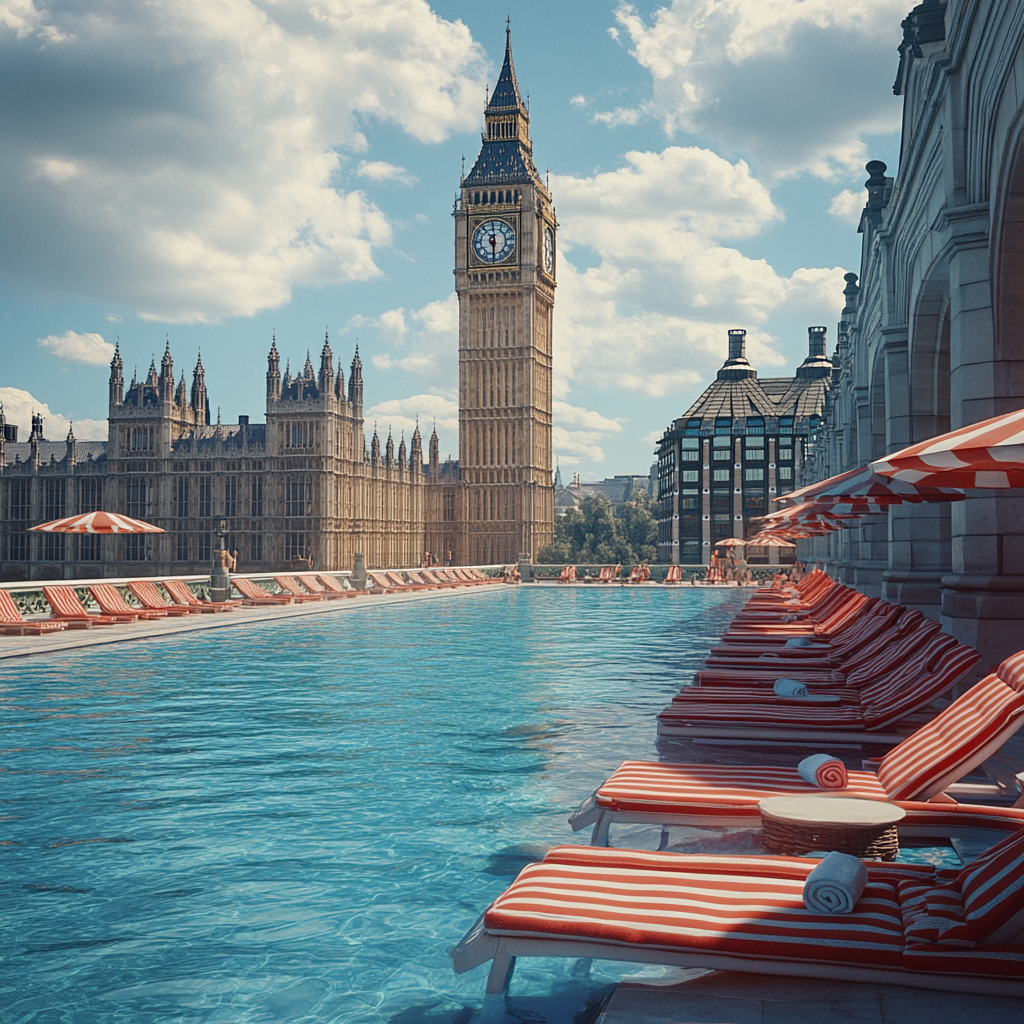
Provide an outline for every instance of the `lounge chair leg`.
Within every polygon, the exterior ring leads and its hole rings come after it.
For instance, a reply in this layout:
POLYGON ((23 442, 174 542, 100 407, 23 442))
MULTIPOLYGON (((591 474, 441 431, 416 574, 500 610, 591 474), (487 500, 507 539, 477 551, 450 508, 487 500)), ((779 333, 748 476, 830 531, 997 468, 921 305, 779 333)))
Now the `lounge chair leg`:
POLYGON ((604 812, 595 824, 594 830, 590 846, 607 847, 609 843, 609 832, 611 821, 610 815, 604 812))
POLYGON ((498 949, 493 959, 486 986, 482 1010, 478 1020, 480 1024, 504 1024, 506 1017, 505 1002, 508 989, 515 967, 516 958, 508 953, 500 943, 498 949))

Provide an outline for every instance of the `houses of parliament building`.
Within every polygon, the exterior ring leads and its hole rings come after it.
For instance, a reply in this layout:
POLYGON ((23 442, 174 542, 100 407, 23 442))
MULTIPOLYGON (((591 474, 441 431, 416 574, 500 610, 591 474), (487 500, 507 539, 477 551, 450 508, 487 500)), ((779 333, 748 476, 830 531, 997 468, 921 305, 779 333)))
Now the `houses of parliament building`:
POLYGON ((108 441, 46 440, 42 417, 34 416, 27 439, 0 414, 0 578, 13 579, 202 573, 209 567, 217 524, 224 520, 227 548, 238 552, 239 571, 257 572, 304 564, 331 570, 350 569, 358 551, 370 566, 395 567, 421 565, 427 552, 454 564, 506 564, 542 548, 552 538, 554 515, 552 468, 552 338, 557 222, 549 193, 533 164, 528 112, 517 84, 508 34, 503 66, 487 107, 480 155, 461 185, 455 208, 455 286, 459 301, 459 460, 441 462, 436 430, 424 450, 418 427, 409 442, 364 438, 362 365, 357 348, 346 379, 325 337, 317 369, 308 358, 300 374, 282 373, 275 338, 268 354, 265 423, 212 423, 204 367, 197 361, 189 390, 182 374, 176 383, 170 346, 143 380, 124 381, 122 357, 116 350, 109 371, 108 441), (163 534, 107 536, 33 533, 32 525, 101 508, 144 520, 165 530, 163 534))

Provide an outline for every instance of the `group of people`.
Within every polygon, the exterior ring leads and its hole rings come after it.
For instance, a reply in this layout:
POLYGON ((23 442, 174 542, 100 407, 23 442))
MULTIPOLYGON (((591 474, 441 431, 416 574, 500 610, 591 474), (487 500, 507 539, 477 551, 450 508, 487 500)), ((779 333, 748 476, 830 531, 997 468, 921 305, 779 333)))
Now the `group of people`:
POLYGON ((422 568, 428 569, 435 567, 449 567, 452 563, 452 553, 450 549, 446 549, 444 553, 443 561, 439 561, 429 550, 425 552, 422 568))
MULTIPOLYGON (((750 568, 745 559, 742 548, 738 546, 729 547, 727 555, 719 555, 717 548, 713 550, 706 574, 707 581, 721 583, 733 581, 742 586, 751 582, 753 578, 750 568)), ((777 586, 786 583, 797 583, 806 573, 806 565, 798 561, 787 569, 781 569, 773 575, 773 584, 777 586)))

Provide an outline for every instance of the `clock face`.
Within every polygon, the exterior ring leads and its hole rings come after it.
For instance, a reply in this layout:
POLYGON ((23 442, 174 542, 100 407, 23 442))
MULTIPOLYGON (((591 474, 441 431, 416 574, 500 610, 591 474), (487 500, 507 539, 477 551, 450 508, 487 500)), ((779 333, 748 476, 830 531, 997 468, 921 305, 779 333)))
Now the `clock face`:
POLYGON ((507 221, 496 219, 491 219, 480 224, 474 232, 472 242, 474 252, 481 261, 492 264, 499 263, 509 258, 515 251, 516 238, 514 229, 507 221))
POLYGON ((549 227, 545 227, 543 239, 543 262, 544 270, 550 275, 554 275, 555 259, 555 251, 553 230, 549 227))

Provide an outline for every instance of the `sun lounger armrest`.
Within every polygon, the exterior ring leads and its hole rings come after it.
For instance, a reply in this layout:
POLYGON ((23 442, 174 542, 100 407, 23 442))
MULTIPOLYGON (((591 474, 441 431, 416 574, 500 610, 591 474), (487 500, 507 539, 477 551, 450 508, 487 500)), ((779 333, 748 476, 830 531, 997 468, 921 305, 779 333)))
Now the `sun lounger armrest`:
POLYGON ((878 768, 881 763, 882 759, 881 757, 873 757, 869 758, 862 759, 862 770, 866 771, 877 772, 878 768))
POLYGON ((570 817, 568 821, 574 832, 594 824, 602 813, 596 802, 597 791, 595 790, 577 809, 570 817))
POLYGON ((456 974, 463 974, 493 959, 497 951, 499 938, 487 933, 484 926, 485 910, 454 948, 449 951, 456 974))

